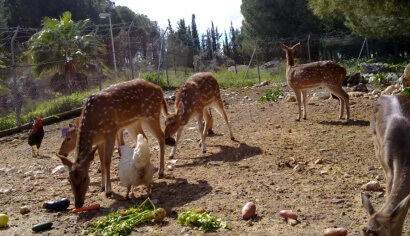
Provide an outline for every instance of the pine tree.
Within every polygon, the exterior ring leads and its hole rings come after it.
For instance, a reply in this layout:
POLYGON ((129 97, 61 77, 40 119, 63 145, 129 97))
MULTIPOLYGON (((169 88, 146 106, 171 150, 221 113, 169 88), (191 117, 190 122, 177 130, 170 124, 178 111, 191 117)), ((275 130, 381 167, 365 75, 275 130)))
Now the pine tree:
POLYGON ((192 26, 191 24, 192 30, 192 39, 193 37, 195 47, 198 51, 199 52, 201 50, 199 38, 198 34, 197 27, 195 19, 195 14, 192 14, 192 26))

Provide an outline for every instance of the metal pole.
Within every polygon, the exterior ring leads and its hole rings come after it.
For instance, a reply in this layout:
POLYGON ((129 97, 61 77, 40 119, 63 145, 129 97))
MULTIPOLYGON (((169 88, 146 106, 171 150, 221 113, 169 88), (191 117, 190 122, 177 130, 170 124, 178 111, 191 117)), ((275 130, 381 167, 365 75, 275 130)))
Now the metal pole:
POLYGON ((367 38, 366 39, 367 54, 367 59, 370 59, 369 47, 367 38))
POLYGON ((164 37, 168 29, 168 26, 165 31, 164 30, 162 37, 161 35, 162 40, 161 38, 160 50, 159 55, 158 67, 157 71, 158 75, 157 79, 157 83, 159 86, 159 73, 161 64, 162 48, 163 50, 164 37))
POLYGON ((128 39, 129 55, 130 64, 132 75, 131 79, 132 79, 136 78, 134 76, 134 70, 133 59, 131 50, 131 46, 130 33, 131 27, 132 27, 134 22, 132 21, 130 26, 128 30, 128 39))
POLYGON ((308 35, 308 52, 309 62, 311 62, 310 48, 310 35, 308 35))
POLYGON ((95 61, 96 65, 97 76, 99 87, 100 92, 102 89, 102 83, 100 73, 100 67, 98 58, 98 54, 97 41, 96 35, 99 29, 99 26, 97 25, 93 38, 94 42, 95 61))
POLYGON ((170 86, 168 73, 168 69, 167 56, 167 51, 165 51, 165 56, 164 54, 165 60, 164 65, 165 63, 166 73, 167 85, 170 86))
POLYGON ((14 101, 16 117, 17 125, 20 129, 21 125, 20 108, 20 104, 18 92, 17 77, 15 61, 14 48, 14 42, 19 30, 19 26, 18 26, 12 38, 11 43, 12 64, 13 84, 14 101))
POLYGON ((116 62, 115 52, 114 43, 112 28, 111 17, 111 15, 109 15, 109 21, 110 29, 111 39, 112 45, 113 57, 114 67, 116 79, 118 76, 116 62))
POLYGON ((359 55, 357 61, 360 59, 362 53, 366 40, 366 38, 365 38, 362 45, 359 55))
POLYGON ((258 75, 259 85, 261 83, 261 79, 260 72, 259 64, 258 55, 256 51, 255 56, 257 63, 257 67, 258 75))
POLYGON ((244 82, 247 76, 248 72, 250 66, 256 51, 256 47, 253 51, 253 54, 252 55, 246 71, 244 77, 242 81, 242 87, 244 84, 244 82))

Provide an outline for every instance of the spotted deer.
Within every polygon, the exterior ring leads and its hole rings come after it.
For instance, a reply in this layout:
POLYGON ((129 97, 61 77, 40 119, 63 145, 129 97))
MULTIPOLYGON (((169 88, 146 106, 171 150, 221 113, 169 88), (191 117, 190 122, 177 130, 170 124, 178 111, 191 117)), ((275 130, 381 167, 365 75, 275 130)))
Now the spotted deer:
POLYGON ((117 132, 125 128, 131 130, 135 130, 135 125, 141 124, 143 128, 148 130, 157 140, 159 144, 160 150, 159 156, 160 160, 159 175, 160 179, 164 174, 164 157, 165 143, 164 134, 161 128, 160 121, 160 116, 161 110, 168 116, 167 106, 164 99, 162 89, 158 86, 142 79, 136 79, 129 81, 120 83, 109 87, 97 93, 90 96, 83 107, 81 114, 81 121, 78 130, 78 140, 76 146, 76 159, 72 163, 68 158, 61 156, 59 157, 64 165, 68 168, 71 187, 75 198, 75 208, 83 206, 86 193, 90 181, 89 174, 89 168, 97 147, 92 147, 97 144, 101 162, 102 184, 108 198, 111 194, 110 166, 117 132))
POLYGON ((174 157, 176 151, 177 145, 184 127, 192 118, 197 117, 198 129, 200 135, 202 152, 205 153, 206 151, 205 139, 212 126, 213 121, 208 109, 208 107, 214 107, 223 117, 228 127, 231 139, 234 140, 230 125, 225 112, 220 94, 219 84, 212 74, 207 72, 201 72, 191 76, 179 90, 177 93, 175 102, 176 108, 175 113, 169 115, 165 121, 165 138, 167 139, 176 133, 176 137, 175 144, 171 151, 170 158, 174 157))
POLYGON ((386 178, 386 201, 380 210, 376 212, 367 196, 363 192, 361 195, 362 204, 370 216, 367 226, 363 229, 364 235, 373 236, 400 236, 402 233, 403 226, 410 204, 410 96, 400 95, 392 95, 388 96, 381 96, 375 103, 371 119, 371 128, 376 156, 384 170, 386 178))
POLYGON ((298 58, 297 49, 300 45, 299 43, 291 47, 281 44, 281 48, 286 52, 287 65, 286 66, 286 77, 288 85, 292 88, 295 93, 298 105, 298 116, 296 120, 300 122, 301 114, 301 106, 303 101, 303 119, 306 119, 306 111, 307 93, 308 89, 324 86, 340 99, 340 107, 339 118, 343 119, 344 107, 346 104, 346 119, 348 120, 350 115, 349 98, 348 94, 342 89, 342 83, 346 76, 346 69, 337 63, 329 61, 322 61, 305 64, 297 65, 294 64, 294 59, 298 58))
MULTIPOLYGON (((69 124, 69 127, 67 131, 63 141, 57 154, 57 156, 61 156, 66 157, 75 149, 77 141, 79 125, 80 125, 80 117, 79 117, 74 120, 74 122, 69 124)), ((128 132, 131 136, 136 143, 135 137, 137 137, 135 135, 141 134, 147 139, 146 135, 143 131, 140 123, 136 123, 134 126, 134 130, 132 131, 127 130, 129 131, 128 132)), ((124 138, 123 130, 121 130, 117 135, 116 139, 117 143, 118 146, 125 145, 124 138)), ((93 145, 97 145, 94 142, 93 145)))

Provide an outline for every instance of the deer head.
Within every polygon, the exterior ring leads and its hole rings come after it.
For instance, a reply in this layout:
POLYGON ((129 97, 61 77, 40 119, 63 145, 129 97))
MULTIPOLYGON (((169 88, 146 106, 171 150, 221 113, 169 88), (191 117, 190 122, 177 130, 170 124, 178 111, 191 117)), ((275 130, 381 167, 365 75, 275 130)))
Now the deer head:
POLYGON ((59 156, 64 166, 65 165, 69 171, 69 180, 75 199, 75 208, 79 208, 83 206, 86 193, 89 185, 90 179, 88 173, 91 161, 94 159, 94 155, 97 149, 97 146, 95 146, 88 155, 88 156, 79 163, 75 163, 71 162, 68 158, 59 156))
POLYGON ((289 47, 283 44, 281 44, 281 48, 286 52, 286 57, 288 62, 292 67, 294 64, 294 59, 299 58, 297 50, 299 48, 300 44, 301 43, 298 43, 293 46, 289 47))
POLYGON ((181 100, 178 104, 176 112, 172 114, 168 115, 168 116, 165 121, 165 130, 164 132, 167 145, 171 145, 168 143, 173 140, 171 136, 175 134, 179 129, 182 126, 186 125, 187 121, 183 116, 185 112, 185 108, 183 103, 181 100))
POLYGON ((70 153, 75 149, 77 141, 78 133, 79 122, 79 118, 77 118, 74 122, 69 124, 69 128, 66 133, 66 135, 60 147, 59 151, 57 155, 60 156, 67 157, 69 153, 70 153))

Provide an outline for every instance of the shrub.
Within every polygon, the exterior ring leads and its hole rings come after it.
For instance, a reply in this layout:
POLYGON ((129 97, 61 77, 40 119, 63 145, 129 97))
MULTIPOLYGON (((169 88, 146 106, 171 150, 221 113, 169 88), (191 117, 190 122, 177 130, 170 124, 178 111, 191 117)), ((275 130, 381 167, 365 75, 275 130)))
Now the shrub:
POLYGON ((264 96, 263 96, 257 101, 260 103, 266 102, 269 101, 274 101, 274 102, 278 101, 279 98, 284 96, 282 92, 280 90, 280 86, 278 86, 275 88, 267 91, 264 96))

